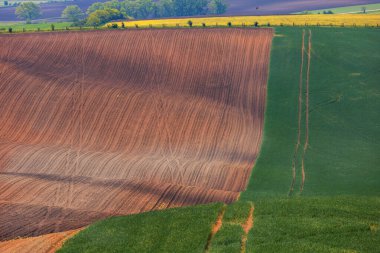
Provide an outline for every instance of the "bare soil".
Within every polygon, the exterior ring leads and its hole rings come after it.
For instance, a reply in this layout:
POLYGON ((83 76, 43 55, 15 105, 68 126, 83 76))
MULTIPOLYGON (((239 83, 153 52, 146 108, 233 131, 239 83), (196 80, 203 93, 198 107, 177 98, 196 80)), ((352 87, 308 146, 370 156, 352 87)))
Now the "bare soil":
POLYGON ((73 236, 81 230, 71 230, 68 231, 57 233, 48 234, 36 237, 32 237, 12 240, 3 242, 0 242, 0 252, 5 253, 52 253, 56 252, 60 248, 61 248, 64 242, 73 236))
POLYGON ((219 201, 227 203, 234 201, 245 187, 260 147, 262 135, 269 56, 273 33, 272 29, 206 29, 180 30, 103 31, 1 35, 0 64, 0 240, 31 236, 76 229, 108 216, 132 214, 151 210, 219 201))

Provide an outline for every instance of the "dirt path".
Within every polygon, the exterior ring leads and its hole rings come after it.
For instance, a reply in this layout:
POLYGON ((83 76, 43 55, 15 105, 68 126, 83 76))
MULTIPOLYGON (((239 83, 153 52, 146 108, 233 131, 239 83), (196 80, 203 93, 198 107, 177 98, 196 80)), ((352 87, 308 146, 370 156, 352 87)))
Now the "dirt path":
POLYGON ((301 142, 301 132, 302 112, 302 104, 303 74, 304 57, 305 45, 305 30, 303 30, 302 38, 301 59, 300 71, 299 84, 298 108, 298 122, 297 137, 297 141, 293 157, 292 166, 292 180, 289 192, 289 197, 293 193, 296 180, 296 176, 297 158, 298 152, 301 142))
POLYGON ((248 234, 251 229, 253 228, 254 222, 254 206, 252 205, 250 209, 248 217, 246 221, 242 226, 243 230, 244 230, 244 234, 242 238, 241 247, 241 253, 245 253, 246 251, 246 243, 248 238, 248 234))
POLYGON ((205 249, 205 253, 209 252, 210 247, 211 243, 212 240, 215 235, 220 229, 222 226, 222 222, 224 215, 226 207, 225 205, 220 212, 218 216, 214 225, 212 226, 211 231, 207 240, 206 246, 205 249))
POLYGON ((312 42, 312 35, 311 30, 309 30, 308 47, 308 62, 307 69, 306 90, 306 96, 305 107, 306 105, 305 112, 305 141, 303 150, 302 161, 302 180, 300 188, 300 192, 302 193, 304 187, 306 175, 305 168, 305 157, 309 144, 309 91, 310 71, 311 56, 312 42))

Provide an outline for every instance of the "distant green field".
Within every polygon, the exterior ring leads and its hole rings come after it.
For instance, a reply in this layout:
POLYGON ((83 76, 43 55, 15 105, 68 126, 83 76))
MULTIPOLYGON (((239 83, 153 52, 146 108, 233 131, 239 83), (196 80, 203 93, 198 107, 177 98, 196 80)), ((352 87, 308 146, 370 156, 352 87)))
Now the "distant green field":
POLYGON ((380 3, 376 4, 358 5, 343 7, 327 9, 316 10, 306 11, 303 13, 307 12, 309 14, 321 14, 325 11, 331 11, 335 14, 344 13, 363 13, 363 6, 366 10, 366 14, 367 13, 375 14, 380 13, 380 3))
POLYGON ((41 31, 50 31, 51 29, 51 25, 53 24, 56 30, 57 29, 66 29, 66 27, 73 29, 75 28, 70 27, 72 23, 71 22, 67 22, 47 23, 30 24, 20 23, 22 22, 16 23, 1 23, 0 21, 0 33, 3 32, 8 32, 8 29, 11 28, 13 29, 13 32, 21 32, 25 31, 23 30, 24 28, 26 32, 34 32, 38 30, 39 27, 41 31))

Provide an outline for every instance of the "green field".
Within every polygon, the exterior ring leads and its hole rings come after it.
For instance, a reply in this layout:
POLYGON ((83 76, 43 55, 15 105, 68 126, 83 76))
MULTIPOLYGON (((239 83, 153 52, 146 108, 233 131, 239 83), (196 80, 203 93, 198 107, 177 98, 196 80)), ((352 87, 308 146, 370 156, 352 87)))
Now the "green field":
MULTIPOLYGON (((380 49, 377 43, 380 39, 379 30, 363 29, 342 29, 312 28, 312 45, 310 66, 309 99, 309 147, 305 156, 305 184, 302 194, 300 188, 301 178, 300 153, 297 160, 296 181, 292 197, 288 197, 292 180, 292 163, 297 140, 298 120, 298 95, 301 59, 302 29, 277 28, 272 49, 271 63, 263 145, 248 188, 242 195, 241 200, 253 200, 255 204, 255 226, 249 234, 247 252, 377 252, 380 244, 380 196, 379 171, 380 158, 378 151, 380 147, 380 71, 380 49)), ((305 142, 305 107, 302 108, 301 143, 305 142)), ((304 79, 302 95, 304 106, 306 89, 304 79)), ((304 73, 307 66, 305 58, 304 73)), ((306 35, 306 47, 308 43, 306 35)))
POLYGON ((82 252, 100 252, 104 253, 111 252, 181 252, 185 253, 192 252, 201 252, 205 249, 211 228, 223 206, 222 204, 212 204, 199 206, 158 211, 123 217, 116 217, 95 223, 87 229, 77 235, 66 243, 59 253, 64 253, 71 252, 75 253, 82 252))
POLYGON ((379 252, 380 238, 380 171, 378 167, 380 163, 380 46, 380 33, 378 29, 356 28, 294 28, 277 27, 272 47, 263 143, 259 157, 253 171, 247 190, 241 194, 240 201, 226 207, 221 228, 211 239, 207 237, 223 205, 184 208, 109 219, 91 226, 67 242, 60 252, 105 252, 107 246, 111 252, 188 252, 181 249, 196 249, 192 252, 204 252, 206 244, 209 252, 241 252, 242 248, 249 252, 379 252), (254 203, 254 224, 245 246, 242 242, 245 235, 241 225, 247 220, 250 204, 246 200, 254 203), (308 128, 309 144, 304 155, 305 182, 302 191, 302 156, 307 134, 306 127, 306 117, 308 117, 308 128), (303 30, 305 30, 305 46, 301 93, 299 92, 303 30), (168 244, 182 239, 179 250, 168 250, 168 244), (298 127, 299 117, 299 93, 302 99, 300 128, 298 127), (300 149, 294 156, 299 130, 300 132, 300 149), (311 32, 310 65, 308 64, 309 32, 311 32), (293 180, 293 166, 296 160, 294 188, 290 191, 293 180), (307 79, 309 84, 309 100, 305 99, 307 79), (310 66, 309 79, 306 71, 310 66))
POLYGON ((34 32, 38 31, 38 28, 40 28, 40 31, 51 31, 52 25, 53 24, 56 30, 61 30, 66 29, 67 26, 70 29, 78 29, 74 27, 71 27, 72 23, 71 22, 67 22, 47 23, 29 24, 21 23, 23 22, 13 23, 4 23, 0 22, 0 33, 4 32, 8 33, 8 29, 11 28, 13 29, 13 32, 24 32, 24 28, 26 33, 27 32, 34 32))
MULTIPOLYGON (((380 49, 378 45, 380 34, 378 29, 320 28, 312 28, 312 50, 310 76, 309 133, 310 138, 305 160, 306 181, 302 195, 322 196, 348 194, 380 196, 379 171, 380 157, 377 152, 380 148, 380 90, 379 83, 380 49)), ((298 118, 298 89, 301 55, 302 28, 276 28, 277 35, 274 39, 272 50, 263 143, 260 156, 254 168, 249 186, 246 192, 242 194, 242 199, 249 200, 267 196, 287 196, 292 180, 292 164, 294 151, 297 140, 298 118)), ((300 194, 301 169, 297 167, 297 177, 294 194, 300 194)), ((305 131, 304 120, 305 112, 303 107, 302 115, 303 123, 300 137, 304 137, 305 131)))
POLYGON ((349 252, 379 252, 380 238, 380 197, 346 196, 334 197, 318 197, 272 198, 263 199, 256 202, 255 217, 255 224, 249 235, 247 246, 247 252, 287 252, 298 253, 307 252, 321 253, 328 252, 338 253, 349 252))
POLYGON ((380 13, 380 3, 378 3, 376 4, 358 5, 342 7, 327 9, 316 10, 308 11, 303 12, 303 13, 307 12, 309 14, 321 14, 325 11, 331 11, 335 14, 346 13, 363 13, 363 7, 366 8, 366 13, 368 13, 375 14, 380 13))

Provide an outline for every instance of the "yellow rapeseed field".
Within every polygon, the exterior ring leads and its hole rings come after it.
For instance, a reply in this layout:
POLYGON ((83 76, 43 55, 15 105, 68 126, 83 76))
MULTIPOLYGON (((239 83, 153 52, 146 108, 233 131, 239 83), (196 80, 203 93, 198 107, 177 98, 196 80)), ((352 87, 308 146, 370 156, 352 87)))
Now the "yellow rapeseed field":
MULTIPOLYGON (((243 26, 241 25, 251 26, 256 22, 258 22, 259 26, 267 26, 268 22, 272 26, 281 26, 279 25, 290 26, 310 25, 314 26, 318 25, 323 26, 375 26, 380 27, 380 14, 313 14, 309 15, 284 15, 262 16, 242 16, 220 17, 190 18, 166 19, 142 20, 136 21, 132 20, 124 22, 125 27, 135 27, 136 25, 139 27, 165 27, 188 26, 189 19, 193 22, 193 26, 200 27, 203 23, 207 26, 227 26, 228 22, 231 22, 233 26, 243 26)), ((122 25, 122 22, 112 22, 107 24, 107 26, 114 24, 122 25)))

